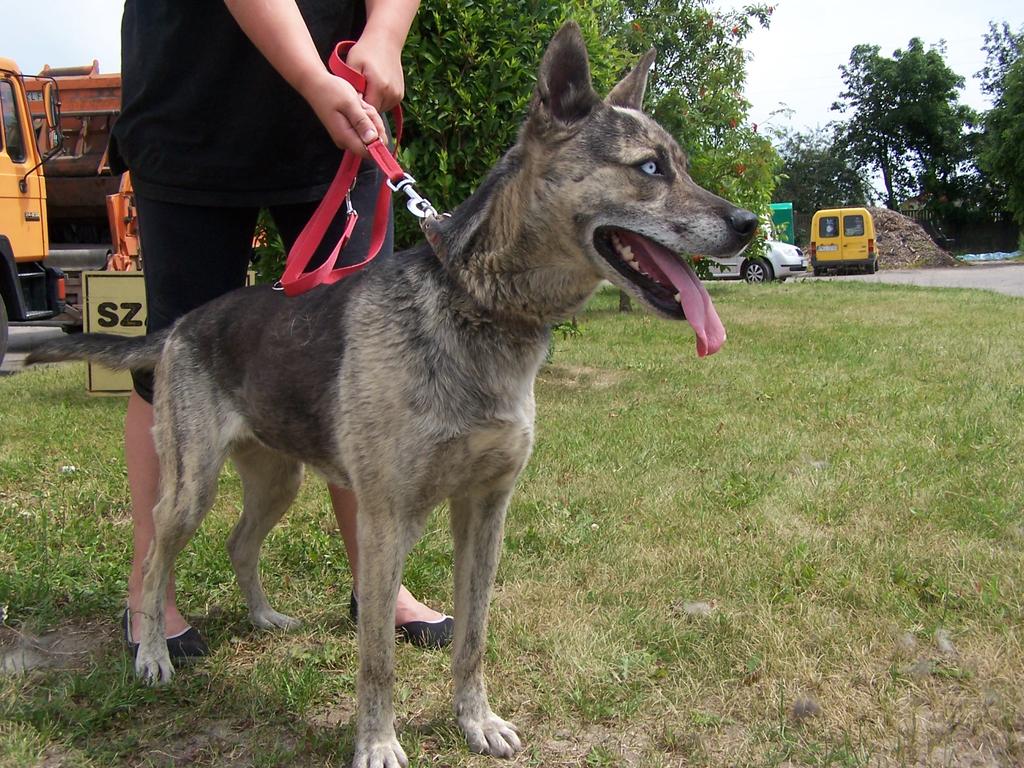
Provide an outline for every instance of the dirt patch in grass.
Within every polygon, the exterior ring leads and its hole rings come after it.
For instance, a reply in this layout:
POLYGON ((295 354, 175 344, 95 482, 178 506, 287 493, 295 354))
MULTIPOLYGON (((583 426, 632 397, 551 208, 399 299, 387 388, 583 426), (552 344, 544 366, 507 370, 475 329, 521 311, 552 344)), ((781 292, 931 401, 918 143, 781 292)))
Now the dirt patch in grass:
POLYGON ((530 738, 538 745, 537 751, 543 765, 550 768, 574 766, 615 766, 619 768, 641 768, 649 764, 648 757, 654 745, 650 733, 639 728, 631 728, 625 731, 598 724, 590 724, 573 731, 561 730, 542 738, 530 738))
MULTIPOLYGON (((197 719, 189 722, 188 731, 158 746, 150 746, 137 756, 147 765, 175 767, 182 766, 214 766, 227 765, 242 768, 264 764, 266 743, 261 739, 254 740, 252 724, 230 719, 197 719)), ((295 762, 291 755, 296 745, 291 737, 277 728, 274 734, 274 746, 283 753, 289 753, 289 765, 304 765, 295 762)))
POLYGON ((353 720, 356 711, 354 699, 343 699, 339 701, 329 702, 307 714, 305 718, 309 725, 317 729, 332 730, 343 727, 353 720))
POLYGON ((552 384, 564 386, 570 388, 608 389, 622 381, 626 371, 591 367, 582 365, 560 364, 552 364, 544 367, 540 373, 539 378, 552 384))
POLYGON ((19 675, 38 670, 81 670, 87 668, 106 646, 111 644, 112 629, 109 623, 96 621, 67 622, 57 629, 38 636, 12 627, 0 627, 0 675, 19 675))
POLYGON ((1024 718, 1006 719, 994 702, 983 703, 967 701, 954 695, 948 695, 914 706, 908 706, 906 714, 896 727, 896 736, 891 742, 889 754, 879 759, 877 763, 880 767, 897 766, 942 766, 946 768, 1011 768, 1024 764, 1024 718))
POLYGON ((887 714, 875 725, 881 730, 871 749, 859 745, 858 751, 871 757, 870 766, 901 768, 1013 768, 1024 764, 1024 719, 1020 707, 1017 670, 1010 668, 999 649, 988 645, 955 642, 944 629, 938 629, 928 637, 915 639, 909 632, 896 637, 890 671, 891 679, 904 690, 886 706, 887 714))

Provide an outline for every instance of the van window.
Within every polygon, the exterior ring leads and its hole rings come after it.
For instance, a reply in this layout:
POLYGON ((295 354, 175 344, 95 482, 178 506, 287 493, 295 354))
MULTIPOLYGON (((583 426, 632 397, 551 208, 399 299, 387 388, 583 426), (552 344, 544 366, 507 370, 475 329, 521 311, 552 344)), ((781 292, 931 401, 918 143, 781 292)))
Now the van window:
POLYGON ((858 214, 856 215, 847 215, 843 217, 844 235, 848 237, 860 237, 865 234, 864 217, 858 214))
POLYGON ((822 216, 819 221, 819 237, 824 238, 833 238, 838 236, 839 232, 838 227, 840 219, 836 216, 822 216))
POLYGON ((2 116, 7 153, 13 162, 24 162, 26 158, 26 150, 12 85, 9 80, 0 81, 0 109, 2 116))

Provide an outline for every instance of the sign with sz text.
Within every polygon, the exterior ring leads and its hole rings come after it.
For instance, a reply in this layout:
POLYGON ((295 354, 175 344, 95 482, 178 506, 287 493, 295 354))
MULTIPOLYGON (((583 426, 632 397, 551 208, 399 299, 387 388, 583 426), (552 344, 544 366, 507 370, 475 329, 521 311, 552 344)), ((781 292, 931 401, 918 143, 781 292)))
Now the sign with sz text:
MULTIPOLYGON (((143 273, 136 271, 125 272, 107 271, 87 271, 82 274, 84 301, 84 333, 109 333, 128 336, 144 335, 147 317, 143 273)), ((87 367, 87 389, 89 393, 98 394, 124 395, 129 393, 132 387, 131 375, 126 371, 114 371, 104 366, 90 362, 87 367)))

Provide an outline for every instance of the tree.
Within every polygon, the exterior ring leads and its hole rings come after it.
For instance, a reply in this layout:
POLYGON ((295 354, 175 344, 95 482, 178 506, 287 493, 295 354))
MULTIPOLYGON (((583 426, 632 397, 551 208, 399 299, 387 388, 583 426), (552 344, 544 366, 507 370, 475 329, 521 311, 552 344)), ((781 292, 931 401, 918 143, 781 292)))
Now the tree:
POLYGON ((1003 92, 1003 82, 1010 68, 1024 52, 1024 27, 1017 33, 1013 32, 1006 21, 999 24, 990 21, 988 30, 984 36, 984 42, 982 48, 986 53, 986 65, 975 75, 981 82, 981 90, 995 101, 1003 92))
POLYGON ((781 180, 775 191, 774 201, 792 201, 796 210, 810 213, 821 208, 840 206, 863 205, 870 201, 870 183, 865 174, 849 157, 846 148, 835 141, 833 133, 827 129, 818 129, 806 133, 782 130, 776 133, 776 146, 782 159, 781 180))
MULTIPOLYGON (((995 98, 993 107, 984 117, 984 134, 980 156, 980 165, 1005 191, 1007 207, 1019 225, 1024 229, 1024 32, 1014 36, 1004 24, 999 40, 986 36, 989 65, 983 73, 987 72, 986 91, 995 98)), ((989 30, 999 32, 994 24, 989 30)))
POLYGON ((894 208, 914 191, 939 196, 947 194, 969 159, 965 132, 974 122, 974 113, 959 102, 958 92, 965 80, 946 66, 941 45, 926 50, 920 38, 912 38, 905 50, 896 50, 891 58, 881 57, 879 46, 857 45, 851 52, 849 64, 839 68, 846 88, 832 108, 850 117, 837 128, 837 139, 859 163, 882 174, 887 207, 894 208))

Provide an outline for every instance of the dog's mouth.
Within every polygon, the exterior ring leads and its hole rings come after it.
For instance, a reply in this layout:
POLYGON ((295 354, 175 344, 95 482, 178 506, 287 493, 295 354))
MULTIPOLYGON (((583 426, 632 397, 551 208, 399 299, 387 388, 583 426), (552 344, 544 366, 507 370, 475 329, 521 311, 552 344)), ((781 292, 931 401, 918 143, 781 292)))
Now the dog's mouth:
POLYGON ((598 252, 619 274, 639 290, 641 296, 652 308, 669 317, 687 320, 695 332, 698 356, 703 357, 717 352, 726 339, 726 332, 707 292, 688 261, 652 240, 629 230, 613 227, 600 227, 594 233, 594 245, 598 252))

